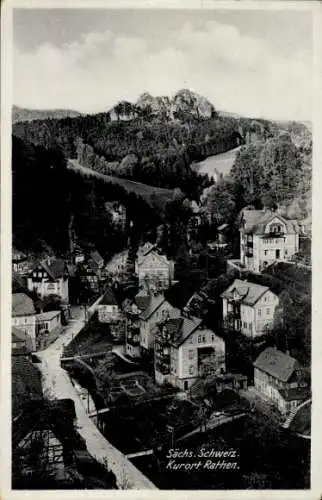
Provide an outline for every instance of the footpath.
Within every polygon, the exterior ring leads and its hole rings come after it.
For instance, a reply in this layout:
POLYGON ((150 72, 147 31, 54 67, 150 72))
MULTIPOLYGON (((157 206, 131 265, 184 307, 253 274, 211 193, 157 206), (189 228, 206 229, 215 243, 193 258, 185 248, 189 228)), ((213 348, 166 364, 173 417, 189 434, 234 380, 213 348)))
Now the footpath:
MULTIPOLYGON (((119 489, 157 489, 153 483, 145 476, 117 449, 103 436, 89 417, 83 404, 80 395, 72 383, 66 371, 61 368, 60 361, 64 346, 68 344, 84 327, 84 311, 79 311, 78 316, 68 326, 63 333, 57 340, 44 350, 37 353, 37 355, 41 361, 39 368, 42 374, 42 380, 44 395, 49 399, 59 399, 68 398, 74 400, 77 422, 77 427, 79 434, 83 437, 86 442, 88 452, 103 465, 114 473, 116 477, 119 489)), ((96 306, 102 298, 101 296, 88 310, 89 317, 94 313, 96 306)))

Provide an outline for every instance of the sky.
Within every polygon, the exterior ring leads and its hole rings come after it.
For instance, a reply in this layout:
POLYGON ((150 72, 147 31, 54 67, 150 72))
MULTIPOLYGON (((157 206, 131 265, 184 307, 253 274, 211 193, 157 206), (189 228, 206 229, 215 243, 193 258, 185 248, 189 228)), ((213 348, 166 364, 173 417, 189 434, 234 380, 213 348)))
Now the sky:
POLYGON ((120 100, 135 101, 144 91, 156 95, 172 95, 181 88, 188 88, 208 98, 217 109, 233 112, 248 116, 282 119, 311 120, 312 42, 312 19, 310 11, 217 10, 113 9, 14 9, 13 24, 13 89, 14 103, 19 106, 40 109, 66 108, 88 113, 106 111, 120 100))

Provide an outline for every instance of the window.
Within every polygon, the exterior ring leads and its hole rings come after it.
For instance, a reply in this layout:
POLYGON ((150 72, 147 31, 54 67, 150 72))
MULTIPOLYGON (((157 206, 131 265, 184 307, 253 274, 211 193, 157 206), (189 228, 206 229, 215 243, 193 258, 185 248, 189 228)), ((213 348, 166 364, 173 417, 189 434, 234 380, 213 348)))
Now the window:
POLYGON ((194 357, 194 350, 189 350, 189 359, 193 359, 194 357))
POLYGON ((258 309, 258 316, 261 316, 261 311, 262 313, 261 309, 258 309))
POLYGON ((190 365, 189 370, 189 374, 192 375, 194 374, 194 366, 192 365, 190 365))
POLYGON ((264 255, 267 256, 268 252, 268 251, 266 248, 264 251, 264 255))
POLYGON ((215 341, 215 337, 213 334, 211 337, 211 341, 214 342, 215 341))
POLYGON ((249 323, 249 330, 252 330, 252 323, 249 323))
POLYGON ((266 314, 269 315, 270 313, 270 308, 267 308, 266 310, 266 314))
POLYGON ((247 322, 243 322, 243 327, 246 328, 247 328, 247 322))
POLYGON ((198 343, 201 343, 202 341, 202 336, 200 335, 198 335, 198 343))

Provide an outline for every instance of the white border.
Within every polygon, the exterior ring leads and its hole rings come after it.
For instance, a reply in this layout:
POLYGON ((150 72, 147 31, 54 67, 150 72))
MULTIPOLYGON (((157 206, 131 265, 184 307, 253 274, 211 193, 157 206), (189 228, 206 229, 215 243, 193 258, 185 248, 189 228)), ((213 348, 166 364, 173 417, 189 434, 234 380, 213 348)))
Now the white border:
POLYGON ((314 105, 313 128, 314 145, 313 164, 313 290, 312 377, 313 384, 312 441, 311 490, 289 490, 197 491, 175 491, 176 500, 195 497, 206 499, 260 499, 264 498, 289 499, 322 499, 322 442, 319 430, 322 414, 322 387, 320 383, 322 356, 322 332, 319 327, 322 323, 321 295, 321 270, 320 241, 319 237, 322 233, 322 217, 321 219, 322 199, 318 189, 322 184, 322 145, 318 142, 322 134, 322 49, 322 3, 317 1, 278 1, 234 0, 230 1, 212 0, 83 0, 6 0, 2 2, 1 23, 1 213, 1 380, 1 436, 0 457, 1 461, 0 478, 0 496, 6 500, 23 498, 44 499, 68 498, 85 499, 114 497, 123 498, 142 499, 154 497, 165 498, 172 495, 171 491, 164 490, 155 492, 147 491, 113 491, 109 490, 45 491, 11 491, 11 448, 10 444, 11 428, 10 376, 11 368, 11 318, 10 314, 11 264, 11 124, 12 82, 12 8, 82 8, 125 9, 129 8, 152 9, 211 9, 252 10, 311 10, 314 17, 314 79, 312 87, 312 97, 314 105))

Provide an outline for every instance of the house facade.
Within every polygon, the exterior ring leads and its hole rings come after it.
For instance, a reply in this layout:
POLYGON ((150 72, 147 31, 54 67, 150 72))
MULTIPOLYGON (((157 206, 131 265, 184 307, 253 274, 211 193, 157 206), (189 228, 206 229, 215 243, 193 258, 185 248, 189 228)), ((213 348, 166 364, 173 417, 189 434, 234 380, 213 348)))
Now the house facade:
POLYGON ((166 319, 158 327, 155 339, 155 344, 154 353, 155 379, 158 384, 168 383, 183 390, 188 390, 203 374, 203 361, 210 356, 211 356, 219 374, 225 371, 225 342, 211 330, 206 328, 202 324, 202 320, 194 317, 190 317, 178 316, 180 317, 166 319))
POLYGON ((166 256, 158 253, 152 245, 147 251, 141 250, 139 250, 137 258, 135 262, 135 273, 137 274, 139 281, 139 285, 148 284, 161 289, 168 288, 174 278, 174 265, 173 261, 168 260, 166 256))
POLYGON ((153 349, 154 345, 155 325, 160 322, 166 318, 171 314, 173 316, 180 316, 180 311, 172 307, 170 303, 164 298, 163 293, 158 295, 151 295, 150 298, 148 307, 140 313, 139 317, 140 323, 140 342, 141 350, 146 351, 153 349))
POLYGON ((49 333, 55 330, 56 331, 62 328, 61 315, 61 311, 48 311, 36 315, 36 334, 38 335, 46 332, 49 333))
POLYGON ((31 350, 36 350, 36 312, 33 301, 30 297, 23 293, 13 293, 12 296, 12 327, 13 327, 23 333, 30 341, 29 345, 31 350))
POLYGON ((121 315, 119 306, 114 293, 111 289, 107 289, 102 299, 97 306, 98 320, 102 323, 114 323, 119 321, 121 315))
POLYGON ((50 295, 58 295, 63 303, 69 303, 69 275, 66 262, 61 259, 48 259, 37 263, 29 274, 27 280, 28 290, 36 292, 41 298, 50 295))
POLYGON ((279 301, 279 297, 275 294, 267 287, 244 280, 236 279, 230 287, 226 291, 221 294, 223 307, 223 322, 225 328, 237 331, 250 338, 254 338, 266 333, 274 326, 274 322, 276 310, 281 307, 279 301))
POLYGON ((309 398, 310 393, 303 368, 296 359, 272 347, 263 350, 254 363, 254 385, 258 392, 271 401, 279 410, 284 415, 290 412, 305 400, 309 398))
POLYGON ((24 253, 19 251, 14 248, 12 250, 12 271, 16 273, 21 274, 25 271, 28 258, 27 257, 24 253))
POLYGON ((286 219, 279 214, 268 210, 252 210, 244 209, 241 214, 240 223, 240 258, 242 265, 255 272, 260 272, 267 266, 277 261, 284 261, 289 259, 299 251, 299 228, 296 221, 286 219))

